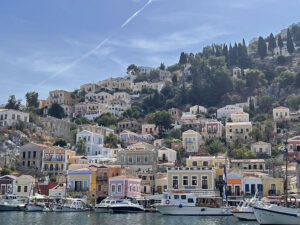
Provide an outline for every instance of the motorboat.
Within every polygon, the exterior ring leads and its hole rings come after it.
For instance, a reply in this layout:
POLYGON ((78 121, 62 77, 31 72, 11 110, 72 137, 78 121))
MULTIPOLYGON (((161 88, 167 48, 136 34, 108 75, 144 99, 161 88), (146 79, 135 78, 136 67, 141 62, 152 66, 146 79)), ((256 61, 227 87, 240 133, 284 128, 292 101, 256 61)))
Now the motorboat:
POLYGON ((236 217, 241 220, 254 221, 256 221, 256 218, 254 214, 253 207, 258 201, 258 199, 254 196, 253 198, 241 201, 237 207, 232 210, 232 214, 236 217))
POLYGON ((37 194, 34 196, 30 197, 30 199, 28 203, 25 208, 25 211, 28 212, 38 212, 47 211, 45 201, 46 200, 44 196, 37 194))
POLYGON ((174 192, 164 192, 160 205, 155 205, 156 209, 161 213, 165 215, 183 215, 206 216, 228 216, 232 215, 229 207, 222 207, 222 198, 214 196, 205 196, 197 197, 194 193, 174 192))
POLYGON ((95 205, 94 210, 95 212, 106 213, 110 212, 110 207, 113 205, 118 204, 122 202, 122 200, 113 199, 108 197, 109 198, 106 198, 100 202, 101 203, 95 205))
POLYGON ((87 207, 85 202, 81 199, 69 198, 65 199, 64 198, 64 203, 53 204, 51 210, 51 211, 56 212, 79 212, 86 211, 87 207))
POLYGON ((21 211, 25 210, 26 203, 28 200, 28 198, 24 196, 10 195, 4 195, 1 200, 0 203, 0 211, 21 211))
POLYGON ((300 209, 298 208, 293 208, 293 206, 289 207, 278 205, 264 203, 260 203, 253 207, 254 213, 257 220, 259 224, 269 225, 273 224, 292 225, 299 225, 300 223, 300 209))
POLYGON ((115 213, 134 213, 145 212, 145 210, 143 206, 138 204, 139 203, 135 200, 137 199, 126 198, 128 199, 124 199, 120 202, 115 203, 117 204, 112 204, 110 207, 110 212, 115 213))

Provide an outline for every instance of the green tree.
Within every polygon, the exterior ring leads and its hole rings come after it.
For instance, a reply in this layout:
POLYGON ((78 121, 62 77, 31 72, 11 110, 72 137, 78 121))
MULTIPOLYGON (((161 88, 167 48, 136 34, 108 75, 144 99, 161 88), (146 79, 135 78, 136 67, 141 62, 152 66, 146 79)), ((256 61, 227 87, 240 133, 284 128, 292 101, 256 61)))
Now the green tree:
POLYGON ((138 67, 134 64, 132 64, 128 66, 127 69, 127 73, 132 70, 136 73, 140 72, 138 71, 138 67))
POLYGON ((1 176, 9 175, 11 172, 11 170, 6 166, 5 165, 1 172, 1 176))
POLYGON ((146 120, 150 123, 154 123, 159 129, 160 133, 164 130, 170 129, 172 127, 173 119, 170 113, 166 111, 156 111, 156 112, 149 114, 146 116, 146 120))
POLYGON ((181 52, 180 59, 179 60, 179 64, 186 64, 187 62, 187 55, 183 52, 181 52))
POLYGON ((300 86, 300 72, 298 72, 295 78, 295 87, 299 88, 300 86))
POLYGON ((287 71, 285 71, 280 73, 279 78, 278 76, 275 80, 279 83, 281 88, 284 88, 290 85, 293 85, 295 83, 296 77, 295 73, 287 71))
POLYGON ((75 147, 76 151, 76 154, 79 155, 86 155, 86 141, 84 139, 80 139, 77 143, 75 147))
POLYGON ((290 32, 290 31, 288 28, 287 35, 287 49, 290 54, 292 54, 295 50, 292 38, 290 32))
POLYGON ((36 92, 27 92, 25 96, 26 97, 27 107, 32 107, 36 108, 39 107, 38 97, 38 93, 36 92))
POLYGON ((177 77, 175 73, 172 77, 172 81, 173 85, 177 86, 177 77))
POLYGON ((109 133, 109 135, 105 137, 105 142, 104 140, 105 146, 106 146, 110 148, 115 148, 119 147, 117 146, 118 142, 118 139, 116 135, 112 133, 109 133))
POLYGON ((217 155, 219 153, 223 153, 227 152, 227 148, 224 143, 219 140, 220 139, 214 138, 210 138, 212 139, 207 139, 205 144, 205 148, 211 156, 212 155, 217 155))
POLYGON ((12 109, 19 110, 21 104, 21 100, 16 100, 16 99, 15 95, 11 95, 11 97, 10 95, 7 103, 5 106, 6 109, 12 109))
POLYGON ((282 54, 283 42, 282 37, 281 39, 281 35, 279 35, 278 38, 277 43, 280 50, 280 56, 282 54))
POLYGON ((300 96, 295 95, 290 97, 289 96, 288 103, 289 105, 292 109, 297 110, 299 109, 300 101, 300 96))
POLYGON ((272 52, 272 55, 274 55, 274 49, 275 49, 277 45, 276 46, 276 41, 273 34, 271 33, 268 39, 268 50, 272 52))
POLYGON ((256 127, 252 129, 252 130, 249 134, 249 136, 253 138, 256 142, 261 140, 263 135, 263 133, 261 127, 259 123, 257 123, 256 127))
POLYGON ((60 119, 65 117, 64 109, 57 103, 53 103, 50 108, 49 107, 48 113, 50 116, 55 117, 60 119))
POLYGON ((91 124, 91 121, 85 117, 80 115, 79 116, 78 115, 74 121, 77 125, 90 124, 91 124))
POLYGON ((258 49, 257 51, 261 59, 264 59, 267 54, 267 48, 265 40, 264 41, 263 37, 260 36, 258 42, 258 49))
POLYGON ((67 141, 65 139, 61 138, 57 139, 54 143, 53 146, 58 146, 63 147, 67 146, 67 141))
POLYGON ((109 113, 104 113, 99 116, 100 117, 95 118, 95 120, 98 124, 99 126, 103 126, 107 127, 112 126, 116 126, 117 124, 117 119, 113 114, 109 113))
POLYGON ((267 121, 265 125, 264 132, 265 141, 269 142, 273 136, 274 131, 274 127, 272 121, 267 121))

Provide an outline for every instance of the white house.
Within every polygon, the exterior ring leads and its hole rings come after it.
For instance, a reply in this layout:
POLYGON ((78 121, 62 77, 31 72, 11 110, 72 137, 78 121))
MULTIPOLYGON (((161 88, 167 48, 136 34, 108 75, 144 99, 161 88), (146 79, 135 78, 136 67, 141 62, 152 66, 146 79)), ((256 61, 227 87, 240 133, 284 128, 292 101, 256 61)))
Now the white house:
POLYGON ((22 112, 17 110, 9 109, 0 109, 0 126, 5 126, 3 127, 9 126, 17 125, 18 121, 29 122, 29 113, 22 112))
POLYGON ((175 164, 175 163, 177 159, 177 152, 174 150, 169 148, 163 147, 158 150, 158 163, 168 163, 175 164))
POLYGON ((239 106, 231 105, 226 105, 226 106, 221 108, 217 110, 217 118, 227 118, 231 117, 231 114, 239 112, 243 112, 243 108, 237 107, 239 106))
POLYGON ((154 71, 154 68, 152 67, 140 66, 138 67, 139 73, 144 74, 150 74, 153 69, 154 71))
POLYGON ((82 138, 86 143, 86 154, 87 156, 100 155, 104 157, 110 157, 111 153, 108 149, 103 147, 104 141, 104 136, 101 134, 85 130, 82 131, 77 133, 76 138, 76 143, 78 143, 82 138))

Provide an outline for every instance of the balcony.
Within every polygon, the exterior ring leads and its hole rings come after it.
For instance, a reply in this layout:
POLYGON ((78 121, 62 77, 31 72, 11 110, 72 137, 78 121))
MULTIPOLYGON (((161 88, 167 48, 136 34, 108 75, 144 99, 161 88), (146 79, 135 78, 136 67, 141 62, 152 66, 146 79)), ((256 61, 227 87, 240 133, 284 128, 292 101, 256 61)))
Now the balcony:
POLYGON ((97 176, 96 179, 98 181, 108 181, 108 177, 106 176, 97 176))
POLYGON ((46 162, 64 162, 65 161, 64 157, 63 159, 49 158, 43 158, 43 161, 46 162))

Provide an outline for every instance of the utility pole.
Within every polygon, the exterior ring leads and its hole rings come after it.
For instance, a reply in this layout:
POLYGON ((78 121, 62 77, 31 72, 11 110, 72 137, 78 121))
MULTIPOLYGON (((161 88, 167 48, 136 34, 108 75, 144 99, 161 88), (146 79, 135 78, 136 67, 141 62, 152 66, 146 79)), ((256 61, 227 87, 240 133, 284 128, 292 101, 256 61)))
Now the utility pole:
POLYGON ((286 136, 285 146, 286 154, 286 163, 285 167, 286 165, 285 178, 285 207, 287 207, 288 190, 288 150, 287 143, 288 145, 287 138, 287 133, 286 136))

